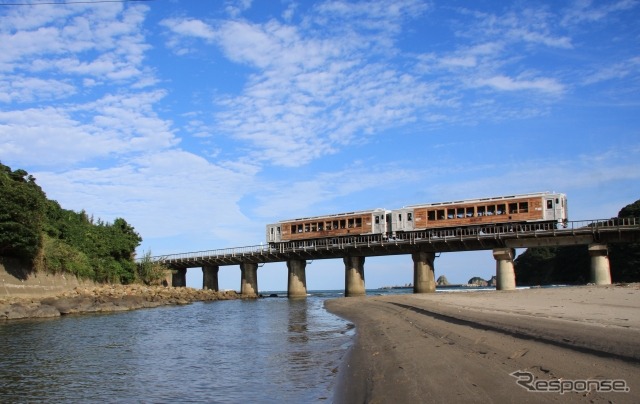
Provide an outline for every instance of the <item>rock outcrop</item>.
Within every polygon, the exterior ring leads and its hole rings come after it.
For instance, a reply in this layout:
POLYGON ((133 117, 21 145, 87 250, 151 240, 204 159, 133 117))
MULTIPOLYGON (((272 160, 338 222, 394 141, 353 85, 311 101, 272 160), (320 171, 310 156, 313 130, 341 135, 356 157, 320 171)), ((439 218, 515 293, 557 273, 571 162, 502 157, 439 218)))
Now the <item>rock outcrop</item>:
POLYGON ((77 287, 54 297, 30 298, 12 297, 0 298, 0 320, 55 317, 69 314, 123 311, 167 305, 181 305, 199 301, 212 301, 242 298, 255 298, 255 296, 246 296, 240 295, 233 291, 220 292, 182 287, 181 288, 137 285, 104 285, 95 287, 77 287))
POLYGON ((450 285, 449 281, 447 279, 444 275, 440 275, 442 276, 439 276, 436 282, 437 286, 446 286, 450 285))
POLYGON ((488 286, 488 282, 485 280, 479 277, 473 277, 468 281, 468 285, 473 286, 481 287, 485 287, 488 286))

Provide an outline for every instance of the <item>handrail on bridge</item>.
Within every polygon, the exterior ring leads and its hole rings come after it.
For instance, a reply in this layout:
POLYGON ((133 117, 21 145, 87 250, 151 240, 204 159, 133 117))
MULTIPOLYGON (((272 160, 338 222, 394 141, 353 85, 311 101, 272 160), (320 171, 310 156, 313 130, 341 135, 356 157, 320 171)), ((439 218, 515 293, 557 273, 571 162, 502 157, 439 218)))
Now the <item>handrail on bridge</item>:
MULTIPOLYGON (((277 248, 266 244, 171 254, 151 257, 151 261, 168 263, 179 261, 240 257, 250 255, 263 255, 275 253, 291 253, 299 251, 343 249, 351 247, 369 247, 375 245, 416 243, 456 239, 462 240, 472 238, 501 238, 505 236, 516 237, 526 234, 533 234, 542 236, 567 234, 574 235, 592 234, 604 230, 619 230, 640 227, 640 218, 615 218, 611 219, 568 221, 565 226, 552 223, 501 224, 481 227, 469 227, 434 229, 396 234, 393 238, 383 234, 362 235, 347 237, 333 237, 329 238, 277 243, 277 248)), ((137 258, 137 263, 142 261, 146 258, 137 258)))

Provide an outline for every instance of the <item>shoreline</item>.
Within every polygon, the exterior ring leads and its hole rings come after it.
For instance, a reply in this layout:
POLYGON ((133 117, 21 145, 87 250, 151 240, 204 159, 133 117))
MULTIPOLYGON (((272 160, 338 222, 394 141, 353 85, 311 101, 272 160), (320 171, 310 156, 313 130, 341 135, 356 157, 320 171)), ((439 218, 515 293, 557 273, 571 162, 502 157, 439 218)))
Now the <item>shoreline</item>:
POLYGON ((565 401, 572 402, 640 402, 640 313, 640 284, 620 285, 519 289, 514 291, 392 295, 334 299, 324 302, 327 310, 354 323, 356 327, 355 341, 341 363, 334 395, 336 403, 371 402, 516 402, 565 401), (576 381, 623 380, 629 392, 568 391, 563 393, 528 391, 512 373, 526 374, 540 384, 576 381))
POLYGON ((184 305, 196 302, 202 302, 237 299, 249 299, 258 297, 243 296, 234 291, 224 291, 220 292, 183 287, 148 286, 135 284, 131 285, 119 285, 115 284, 85 287, 79 286, 75 288, 53 296, 11 297, 0 297, 0 323, 4 321, 26 319, 53 318, 71 314, 107 313, 112 312, 126 311, 172 305, 184 305))

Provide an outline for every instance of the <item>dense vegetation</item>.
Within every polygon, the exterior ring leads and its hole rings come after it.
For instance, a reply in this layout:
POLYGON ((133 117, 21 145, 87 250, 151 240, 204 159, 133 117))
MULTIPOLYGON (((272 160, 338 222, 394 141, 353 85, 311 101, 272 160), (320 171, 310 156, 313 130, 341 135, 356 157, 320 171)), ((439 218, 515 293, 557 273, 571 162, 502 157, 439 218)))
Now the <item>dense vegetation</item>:
MULTIPOLYGON (((529 248, 515 260, 516 281, 520 285, 573 284, 583 284, 590 281, 590 259, 587 247, 582 245, 562 247, 547 247, 529 248)), ((612 282, 640 282, 640 243, 621 243, 608 245, 612 282)), ((640 199, 620 210, 618 218, 640 217, 640 199)))
POLYGON ((134 259, 135 250, 142 240, 133 227, 120 217, 112 223, 95 220, 84 211, 78 212, 64 209, 55 201, 48 199, 33 177, 23 170, 12 171, 11 168, 0 163, 0 256, 16 258, 30 265, 36 270, 42 270, 53 273, 70 273, 82 278, 90 279, 98 282, 129 283, 140 280, 148 283, 160 277, 160 269, 152 267, 148 262, 141 266, 136 266, 134 259))

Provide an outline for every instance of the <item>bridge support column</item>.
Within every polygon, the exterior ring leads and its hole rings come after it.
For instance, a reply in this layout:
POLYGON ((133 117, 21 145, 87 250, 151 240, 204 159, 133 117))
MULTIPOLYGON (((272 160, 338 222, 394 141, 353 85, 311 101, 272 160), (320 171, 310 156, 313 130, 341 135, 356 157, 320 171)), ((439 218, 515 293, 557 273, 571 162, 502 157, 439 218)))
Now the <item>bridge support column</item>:
POLYGON ((187 268, 178 268, 173 271, 172 276, 172 280, 171 285, 174 287, 186 287, 186 276, 187 268))
POLYGON ((513 260, 515 257, 515 249, 509 248, 498 248, 493 250, 493 255, 496 260, 496 290, 512 290, 516 289, 516 281, 513 260))
POLYGON ((203 277, 203 287, 201 288, 210 290, 219 291, 218 275, 219 267, 218 265, 206 265, 202 267, 203 277))
POLYGON ((240 263, 241 275, 241 295, 258 295, 257 274, 258 264, 254 263, 240 263))
POLYGON ((306 260, 301 260, 293 259, 287 261, 288 275, 288 283, 287 296, 290 298, 307 298, 306 278, 306 274, 305 270, 306 266, 306 260))
POLYGON ((609 257, 608 256, 608 249, 606 244, 590 244, 588 248, 591 259, 591 282, 592 282, 598 285, 608 285, 612 283, 611 278, 609 257))
POLYGON ((169 269, 163 271, 163 275, 164 275, 162 282, 162 286, 168 287, 172 286, 173 271, 169 269))
POLYGON ((414 293, 432 293, 436 291, 436 286, 434 268, 435 253, 429 252, 412 252, 412 257, 414 264, 414 288, 413 286, 414 293))
POLYGON ((362 296, 366 295, 364 275, 364 268, 365 256, 346 256, 343 260, 345 267, 345 297, 362 296))

